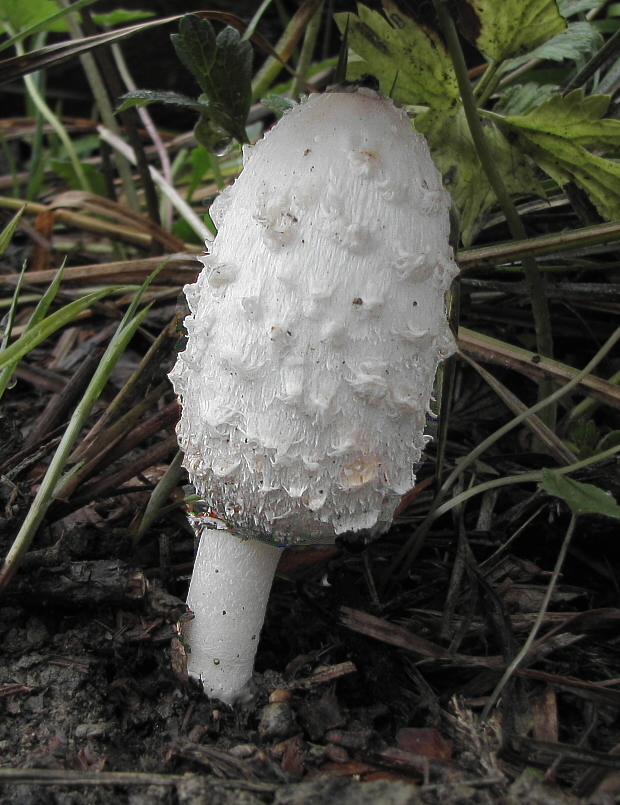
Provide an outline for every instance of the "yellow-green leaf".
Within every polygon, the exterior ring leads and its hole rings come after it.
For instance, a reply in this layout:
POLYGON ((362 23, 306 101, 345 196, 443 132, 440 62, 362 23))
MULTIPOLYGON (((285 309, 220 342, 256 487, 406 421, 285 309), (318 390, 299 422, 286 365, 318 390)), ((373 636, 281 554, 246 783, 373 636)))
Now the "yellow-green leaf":
MULTIPOLYGON (((466 247, 470 244, 484 222, 486 215, 497 203, 473 143, 462 105, 459 103, 449 110, 432 110, 415 118, 415 128, 426 136, 433 158, 443 177, 444 184, 459 208, 462 240, 466 247)), ((484 120, 484 132, 495 162, 502 174, 510 193, 517 195, 530 194, 545 195, 527 156, 510 142, 493 122, 484 120)))
POLYGON ((600 214, 608 220, 620 220, 620 163, 595 156, 570 140, 556 135, 544 132, 513 127, 513 132, 518 135, 521 146, 534 160, 539 166, 561 186, 573 182, 585 192, 600 214))
POLYGON ((607 112, 611 96, 603 95, 593 95, 585 98, 582 89, 577 89, 564 96, 558 93, 542 103, 524 116, 515 116, 504 118, 508 123, 522 129, 553 134, 569 140, 582 147, 606 150, 620 150, 620 121, 613 119, 601 119, 607 112))
POLYGON ((499 61, 520 56, 529 53, 564 30, 567 22, 560 14, 556 0, 465 0, 459 11, 459 26, 463 35, 483 53, 492 60, 499 61))
POLYGON ((451 60, 443 41, 436 31, 420 24, 406 15, 390 0, 383 0, 385 16, 362 5, 358 5, 358 15, 345 13, 335 14, 335 20, 342 34, 348 28, 348 42, 351 50, 361 58, 363 64, 355 63, 356 77, 362 72, 370 73, 379 80, 381 91, 404 105, 428 104, 438 109, 447 109, 458 95, 458 88, 451 60))

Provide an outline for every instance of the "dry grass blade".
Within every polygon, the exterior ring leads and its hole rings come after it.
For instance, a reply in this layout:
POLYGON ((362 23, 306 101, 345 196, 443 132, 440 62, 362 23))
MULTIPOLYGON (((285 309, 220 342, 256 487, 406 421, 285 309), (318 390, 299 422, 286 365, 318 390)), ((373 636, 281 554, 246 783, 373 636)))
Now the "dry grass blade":
POLYGON ((610 222, 559 233, 530 238, 526 241, 511 242, 459 251, 458 260, 461 271, 475 267, 495 266, 515 262, 527 256, 535 257, 556 254, 562 254, 573 250, 595 245, 616 243, 620 238, 620 222, 610 222))
POLYGON ((66 191, 56 196, 49 205, 50 210, 56 210, 69 207, 80 209, 98 216, 115 221, 126 230, 132 228, 150 235, 169 251, 178 252, 184 250, 184 243, 148 218, 119 203, 106 198, 82 191, 66 191))
MULTIPOLYGON (((159 257, 153 257, 90 265, 70 267, 64 270, 63 279, 65 283, 85 285, 106 285, 115 283, 115 278, 124 285, 142 283, 163 260, 159 257)), ((176 286, 180 284, 193 282, 200 269, 196 256, 190 253, 171 254, 157 278, 157 282, 176 286)), ((27 272, 26 277, 28 285, 48 285, 56 274, 53 269, 35 272, 27 272)), ((16 276, 10 275, 0 278, 0 289, 3 285, 11 287, 17 282, 16 276)), ((157 288, 156 284, 151 288, 157 288)))
MULTIPOLYGON (((558 385, 562 385, 572 380, 579 374, 578 370, 560 362, 545 358, 527 350, 507 344, 491 337, 477 333, 465 328, 459 328, 458 344, 461 350, 477 358, 511 368, 520 373, 534 379, 549 377, 558 385)), ((617 408, 620 407, 620 388, 604 380, 597 378, 591 374, 581 379, 577 387, 580 392, 617 408)))
MULTIPOLYGON (((113 240, 116 240, 146 249, 150 248, 157 238, 143 227, 137 230, 134 226, 130 227, 111 223, 94 217, 71 212, 63 209, 56 209, 54 212, 55 220, 77 229, 109 237, 113 240)), ((50 210, 50 206, 35 202, 25 202, 25 213, 39 215, 50 210)), ((11 209, 19 209, 23 205, 18 200, 0 196, 0 208, 11 209)), ((167 235, 165 240, 170 240, 167 235)))

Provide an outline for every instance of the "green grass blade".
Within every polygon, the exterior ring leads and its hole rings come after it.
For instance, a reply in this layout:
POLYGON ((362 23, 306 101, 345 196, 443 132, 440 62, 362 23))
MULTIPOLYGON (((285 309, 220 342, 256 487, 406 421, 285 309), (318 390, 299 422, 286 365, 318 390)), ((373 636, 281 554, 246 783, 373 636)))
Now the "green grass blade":
MULTIPOLYGON (((0 355, 7 347, 11 336, 25 270, 25 264, 19 277, 7 316, 7 319, 0 348, 0 355)), ((0 399, 8 385, 16 364, 11 364, 0 371, 0 399)))
POLYGON ((94 302, 108 294, 117 290, 117 287, 112 287, 90 293, 83 297, 68 304, 59 310, 34 325, 29 331, 22 334, 19 339, 0 353, 0 371, 22 357, 53 333, 72 320, 81 312, 86 309, 94 302))
POLYGON ((58 291, 64 270, 65 260, 59 269, 56 275, 46 290, 38 303, 25 328, 25 332, 29 331, 40 322, 44 319, 50 306, 58 291))
POLYGON ((0 257, 3 255, 11 240, 19 222, 26 208, 24 205, 16 214, 3 230, 0 234, 0 257))
POLYGON ((133 336, 150 310, 150 305, 128 322, 123 321, 119 326, 79 404, 76 408, 19 532, 6 557, 0 573, 0 590, 4 588, 15 572, 24 554, 28 549, 50 505, 56 496, 61 496, 63 483, 72 475, 71 471, 62 478, 66 463, 80 432, 87 420, 94 404, 100 395, 114 367, 133 336))

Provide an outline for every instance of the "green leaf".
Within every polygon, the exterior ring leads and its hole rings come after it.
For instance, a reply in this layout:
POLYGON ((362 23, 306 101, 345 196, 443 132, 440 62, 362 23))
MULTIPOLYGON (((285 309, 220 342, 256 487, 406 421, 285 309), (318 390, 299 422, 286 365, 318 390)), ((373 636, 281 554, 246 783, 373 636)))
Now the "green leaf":
POLYGON ((261 104, 272 111, 278 118, 283 116, 288 111, 298 105, 297 102, 290 98, 274 94, 270 94, 261 99, 261 104))
POLYGON ((568 18, 577 14, 587 12, 596 8, 598 9, 601 5, 600 0, 559 0, 558 3, 560 13, 564 18, 568 18))
MULTIPOLYGON (((417 130, 426 136, 433 158, 443 177, 444 185, 450 192, 459 210, 462 239, 465 246, 469 245, 481 227, 487 213, 497 204, 495 195, 489 184, 473 143, 462 105, 458 103, 454 108, 444 111, 431 110, 417 117, 414 122, 417 130)), ((484 132, 496 164, 504 177, 509 192, 513 194, 533 194, 544 196, 543 190, 529 161, 522 152, 506 139, 498 127, 484 120, 484 132)))
MULTIPOLYGON (((185 15, 180 24, 180 33, 172 37, 177 54, 181 60, 196 77, 204 93, 200 100, 210 109, 207 114, 203 113, 200 124, 207 130, 220 128, 240 142, 247 142, 245 126, 251 102, 252 49, 250 43, 243 40, 236 29, 226 27, 216 38, 211 24, 195 15, 185 15)), ((204 140, 208 143, 211 138, 205 135, 204 140)))
POLYGON ((159 103, 184 107, 199 111, 207 105, 187 96, 175 92, 155 90, 136 90, 125 94, 121 97, 122 103, 115 111, 120 112, 133 107, 144 107, 154 103, 159 103))
POLYGON ((600 214, 608 220, 620 219, 620 163, 591 154, 585 147, 617 151, 620 147, 620 121, 599 118, 607 111, 609 98, 601 95, 584 98, 581 90, 577 90, 564 97, 556 95, 525 116, 498 119, 499 126, 517 135, 521 146, 547 174, 563 187, 572 181, 585 192, 600 214))
POLYGON ((598 30, 590 22, 578 22, 569 24, 566 30, 556 36, 527 55, 508 61, 505 65, 505 71, 511 71, 515 70, 533 58, 544 60, 557 61, 571 60, 577 62, 587 60, 602 47, 604 40, 598 30))
POLYGON ((533 81, 522 84, 518 84, 507 87, 503 92, 499 101, 494 108, 494 111, 507 116, 525 115, 534 108, 554 95, 558 93, 559 86, 555 84, 540 84, 533 81))
POLYGON ((620 148, 620 121, 612 119, 601 119, 607 112, 611 98, 606 95, 592 95, 585 98, 582 89, 577 89, 564 96, 556 94, 524 116, 519 117, 513 116, 504 119, 509 124, 535 133, 544 132, 566 139, 582 147, 604 150, 616 150, 620 148))
POLYGON ((458 95, 458 87, 451 60, 443 40, 436 31, 419 23, 402 13, 392 0, 384 0, 383 4, 387 18, 363 5, 358 5, 358 14, 336 14, 334 18, 341 32, 345 32, 348 22, 348 36, 350 48, 361 58, 361 62, 350 62, 349 66, 355 70, 355 76, 349 71, 349 77, 359 77, 361 73, 370 73, 379 80, 381 91, 398 102, 407 105, 428 104, 437 109, 447 109, 458 95))
POLYGON ((179 26, 179 34, 170 35, 178 58, 193 73, 204 92, 208 91, 208 84, 203 81, 209 75, 215 60, 216 38, 214 30, 210 22, 195 15, 187 14, 181 20, 179 26))
POLYGON ((493 61, 502 61, 529 53, 564 30, 566 26, 566 22, 559 12, 556 0, 476 0, 465 0, 465 11, 462 10, 459 19, 459 27, 463 36, 493 61))
POLYGON ((252 75, 252 49, 250 43, 242 40, 240 34, 234 29, 229 27, 221 31, 216 40, 216 53, 212 73, 212 85, 207 94, 212 103, 223 107, 230 122, 228 129, 239 142, 246 142, 245 125, 250 107, 252 95, 251 83, 252 75))
POLYGON ((548 493, 565 501, 575 515, 594 513, 620 519, 620 507, 611 494, 593 485, 578 482, 551 470, 543 469, 541 488, 548 493))

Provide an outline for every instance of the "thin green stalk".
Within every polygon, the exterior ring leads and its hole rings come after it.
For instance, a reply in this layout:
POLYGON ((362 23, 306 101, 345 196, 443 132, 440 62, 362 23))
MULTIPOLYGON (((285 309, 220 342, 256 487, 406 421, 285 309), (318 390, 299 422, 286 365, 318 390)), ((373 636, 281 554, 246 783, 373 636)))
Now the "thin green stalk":
POLYGON ((106 295, 111 290, 107 288, 99 291, 93 292, 73 301, 46 317, 23 333, 15 342, 0 352, 0 370, 19 360, 36 346, 60 328, 71 321, 81 312, 106 295))
POLYGON ((297 77, 293 80, 290 93, 291 98, 298 100, 304 87, 299 77, 305 79, 312 60, 321 23, 324 4, 322 2, 317 9, 308 26, 305 35, 296 69, 297 77))
POLYGON ((182 474, 183 453, 178 451, 151 495, 146 508, 136 528, 132 530, 132 536, 134 544, 138 543, 151 526, 158 518, 164 509, 171 493, 175 489, 178 484, 182 474))
MULTIPOLYGON (((61 141, 65 148, 77 177, 83 189, 89 192, 92 190, 73 146, 72 142, 63 125, 40 94, 32 75, 25 75, 23 78, 28 94, 38 110, 54 131, 61 141)), ((18 56, 23 56, 25 51, 21 42, 16 42, 15 47, 18 56)), ((16 35, 9 24, 5 22, 5 30, 11 36, 16 35)))
MULTIPOLYGON (((587 397, 576 405, 569 413, 567 418, 569 423, 573 423, 586 418, 591 417, 594 412, 600 405, 599 401, 591 397, 587 397)), ((608 378, 607 382, 616 385, 620 385, 620 370, 608 378)))
POLYGON ((564 539, 542 603, 534 623, 524 644, 518 653, 509 664, 497 685, 488 700, 481 714, 481 722, 485 722, 488 718, 492 709, 500 696, 507 682, 526 657, 536 637, 549 606, 553 592, 556 586, 578 519, 578 515, 573 513, 564 539))
POLYGON ((273 0, 263 0, 263 1, 249 23, 242 37, 243 40, 250 40, 262 16, 273 0))
POLYGON ((501 73, 500 71, 501 63, 497 62, 490 62, 473 90, 474 97, 476 98, 478 106, 483 106, 495 90, 501 78, 501 73))
MULTIPOLYGON (((105 126, 119 136, 120 131, 109 96, 97 65, 95 58, 92 53, 83 53, 79 57, 100 115, 105 126)), ((133 210, 140 211, 140 205, 130 163, 123 155, 116 152, 115 159, 127 203, 133 210)), ((72 39, 83 39, 84 34, 74 14, 68 14, 67 23, 72 39)), ((57 0, 65 10, 70 8, 70 3, 66 0, 57 0)))
MULTIPOLYGON (((11 336, 20 295, 21 287, 26 266, 25 263, 19 276, 11 302, 10 308, 7 316, 6 325, 2 334, 2 342, 0 346, 0 352, 6 349, 11 336)), ((9 384, 14 370, 14 365, 9 365, 0 371, 0 400, 9 384)))
POLYGON ((87 5, 97 2, 97 0, 77 0, 72 5, 70 9, 62 9, 42 20, 38 19, 37 23, 21 30, 10 38, 0 43, 0 52, 16 45, 22 40, 35 34, 42 32, 46 33, 50 30, 53 23, 61 19, 69 13, 87 5))
MULTIPOLYGON (((527 234, 486 141, 454 22, 448 8, 447 0, 433 0, 434 5, 442 28, 453 63, 465 112, 473 142, 489 183, 506 218, 511 234, 515 240, 527 240, 527 234)), ((522 262, 524 274, 529 288, 536 335, 538 353, 545 357, 553 357, 553 345, 551 323, 542 278, 535 260, 525 257, 522 262)), ((553 431, 555 422, 554 408, 546 408, 542 421, 553 431)), ((552 387, 550 381, 541 380, 539 384, 539 400, 551 394, 552 387)))

